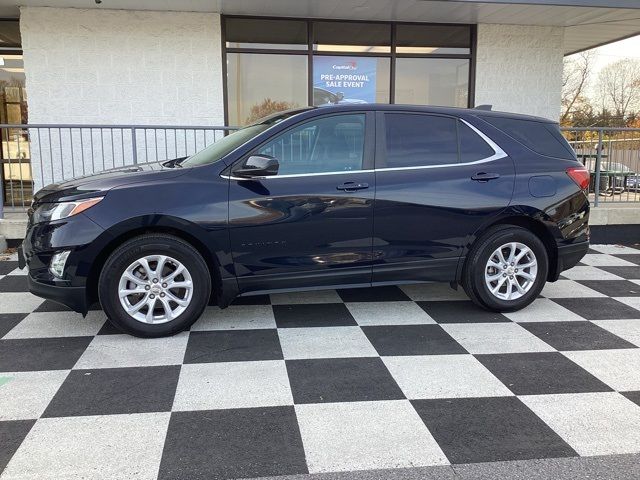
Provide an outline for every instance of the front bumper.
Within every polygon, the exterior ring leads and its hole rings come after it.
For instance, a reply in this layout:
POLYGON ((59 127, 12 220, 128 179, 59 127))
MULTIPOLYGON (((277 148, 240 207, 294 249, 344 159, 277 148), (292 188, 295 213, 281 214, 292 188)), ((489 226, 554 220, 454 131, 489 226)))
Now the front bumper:
POLYGON ((86 291, 85 287, 60 286, 42 283, 38 282, 28 275, 28 281, 29 291, 33 294, 40 297, 51 300, 64 305, 79 313, 86 314, 88 310, 86 291))

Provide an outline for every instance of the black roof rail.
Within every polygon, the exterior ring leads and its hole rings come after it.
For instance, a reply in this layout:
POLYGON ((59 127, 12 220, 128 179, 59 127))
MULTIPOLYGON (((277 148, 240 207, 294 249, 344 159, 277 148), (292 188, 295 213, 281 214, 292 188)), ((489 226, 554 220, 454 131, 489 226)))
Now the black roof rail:
POLYGON ((488 104, 485 104, 474 107, 474 109, 478 110, 491 111, 492 109, 492 105, 488 104))

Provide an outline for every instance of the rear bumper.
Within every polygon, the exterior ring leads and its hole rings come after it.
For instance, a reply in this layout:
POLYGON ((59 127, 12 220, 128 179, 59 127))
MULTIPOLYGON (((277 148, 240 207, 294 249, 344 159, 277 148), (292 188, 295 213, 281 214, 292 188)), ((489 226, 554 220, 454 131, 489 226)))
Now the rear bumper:
POLYGON ((549 279, 553 281, 557 280, 561 272, 571 268, 577 264, 582 259, 589 249, 589 241, 586 241, 568 245, 563 245, 558 247, 558 252, 557 267, 555 271, 555 278, 549 279))
POLYGON ((51 300, 64 305, 79 313, 86 314, 88 309, 85 287, 61 286, 42 283, 38 282, 28 275, 28 281, 29 291, 33 294, 40 297, 51 300))

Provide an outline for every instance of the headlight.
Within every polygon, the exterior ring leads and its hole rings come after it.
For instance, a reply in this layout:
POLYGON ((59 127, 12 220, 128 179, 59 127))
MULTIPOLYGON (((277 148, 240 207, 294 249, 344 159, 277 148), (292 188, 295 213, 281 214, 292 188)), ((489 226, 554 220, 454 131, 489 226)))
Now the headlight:
POLYGON ((95 197, 76 201, 53 203, 45 203, 41 205, 34 211, 33 218, 33 223, 48 222, 67 218, 82 212, 100 202, 105 197, 95 197))

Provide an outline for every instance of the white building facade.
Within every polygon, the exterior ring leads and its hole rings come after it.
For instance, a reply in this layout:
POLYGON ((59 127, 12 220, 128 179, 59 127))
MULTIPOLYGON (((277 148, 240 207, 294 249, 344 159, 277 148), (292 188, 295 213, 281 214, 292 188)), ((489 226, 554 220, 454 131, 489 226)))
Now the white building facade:
MULTIPOLYGON (((28 115, 23 111, 21 120, 32 124, 243 125, 266 113, 296 106, 370 102, 429 104, 466 107, 489 104, 495 109, 555 118, 559 118, 563 56, 640 32, 640 2, 633 0, 532 0, 528 2, 494 1, 345 0, 252 2, 196 0, 106 0, 98 2, 84 0, 3 2, 0 13, 6 21, 19 21, 19 46, 15 42, 3 49, 23 59, 22 72, 0 72, 2 76, 21 75, 28 115)), ((44 162, 31 152, 35 189, 45 183, 42 176, 56 179, 56 168, 66 175, 64 164, 46 172, 35 164, 44 162)), ((5 116, 4 123, 16 123, 16 117, 5 116)))

